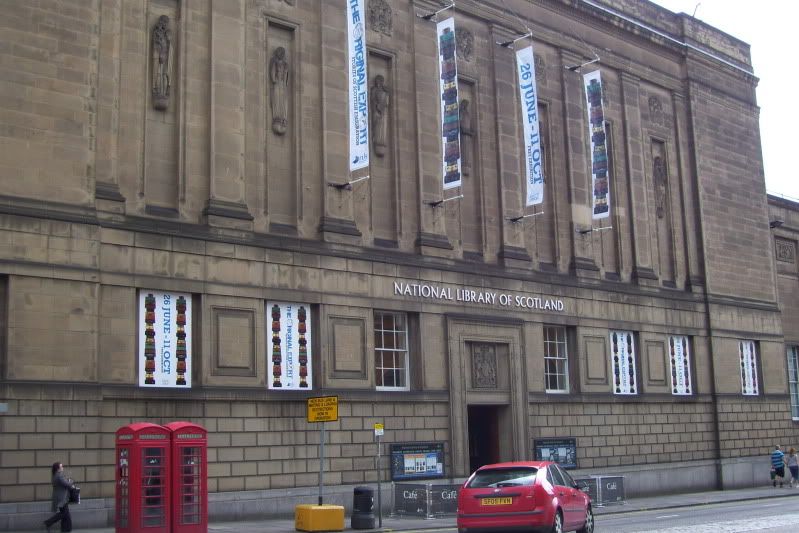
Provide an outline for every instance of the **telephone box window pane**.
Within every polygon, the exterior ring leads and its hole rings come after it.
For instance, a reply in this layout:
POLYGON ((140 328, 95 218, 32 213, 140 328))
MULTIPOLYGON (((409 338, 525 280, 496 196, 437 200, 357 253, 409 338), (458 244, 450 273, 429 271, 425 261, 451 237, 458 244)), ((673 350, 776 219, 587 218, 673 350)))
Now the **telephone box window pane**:
POLYGON ((181 460, 182 478, 180 488, 181 492, 180 499, 182 503, 181 510, 181 524, 198 524, 200 521, 200 510, 199 506, 200 496, 200 471, 201 449, 198 447, 185 447, 181 449, 181 460))
POLYGON ((144 448, 143 455, 144 460, 142 481, 143 499, 143 526, 148 527, 165 525, 166 518, 165 499, 165 479, 164 464, 165 448, 144 448))

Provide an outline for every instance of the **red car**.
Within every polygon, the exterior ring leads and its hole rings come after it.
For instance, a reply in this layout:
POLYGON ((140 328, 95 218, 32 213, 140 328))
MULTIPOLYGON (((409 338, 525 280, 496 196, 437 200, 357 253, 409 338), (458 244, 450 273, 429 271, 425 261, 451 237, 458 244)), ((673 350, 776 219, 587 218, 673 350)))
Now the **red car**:
POLYGON ((575 530, 581 533, 593 533, 594 519, 591 500, 588 494, 581 490, 569 474, 555 463, 547 461, 501 463, 483 466, 473 473, 464 484, 458 496, 457 526, 459 533, 488 532, 531 530, 556 533, 575 530))

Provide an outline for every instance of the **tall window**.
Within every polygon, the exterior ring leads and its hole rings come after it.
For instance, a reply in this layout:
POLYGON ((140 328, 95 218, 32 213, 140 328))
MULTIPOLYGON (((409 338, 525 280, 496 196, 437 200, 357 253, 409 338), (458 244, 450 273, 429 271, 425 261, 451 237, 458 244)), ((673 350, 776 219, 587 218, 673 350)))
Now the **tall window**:
POLYGON ((751 395, 755 396, 759 394, 758 387, 758 377, 757 373, 756 348, 755 342, 750 340, 741 340, 739 343, 739 357, 741 377, 742 391, 742 395, 751 395))
POLYGON ((377 311, 374 316, 375 354, 375 381, 377 389, 388 390, 408 390, 408 324, 406 315, 402 313, 397 313, 377 311))
POLYGON ((799 347, 795 346, 789 346, 787 350, 788 370, 788 378, 791 407, 791 415, 794 420, 799 420, 799 347))
POLYGON ((567 332, 565 327, 544 326, 544 347, 546 391, 552 393, 569 393, 568 365, 567 332))

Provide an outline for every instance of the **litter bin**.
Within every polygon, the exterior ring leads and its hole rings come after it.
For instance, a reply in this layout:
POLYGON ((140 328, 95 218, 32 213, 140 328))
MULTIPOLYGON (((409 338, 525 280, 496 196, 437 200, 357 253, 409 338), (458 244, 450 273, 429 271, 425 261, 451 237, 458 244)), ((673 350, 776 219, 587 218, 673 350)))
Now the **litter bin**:
POLYGON ((353 509, 351 517, 351 529, 375 529, 374 501, 374 490, 370 487, 362 486, 354 487, 354 492, 353 509))

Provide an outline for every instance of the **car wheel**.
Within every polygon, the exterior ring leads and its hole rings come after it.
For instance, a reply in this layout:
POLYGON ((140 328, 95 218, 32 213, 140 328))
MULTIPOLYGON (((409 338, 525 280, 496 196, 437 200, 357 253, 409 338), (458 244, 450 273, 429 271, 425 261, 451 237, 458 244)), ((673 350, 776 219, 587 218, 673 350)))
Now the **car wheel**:
POLYGON ((556 511, 555 515, 552 528, 550 533, 563 533, 563 519, 560 511, 556 511))
POLYGON ((594 518, 593 513, 591 507, 588 507, 586 511, 586 515, 584 524, 583 528, 579 529, 576 533, 593 533, 594 527, 594 518))

